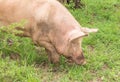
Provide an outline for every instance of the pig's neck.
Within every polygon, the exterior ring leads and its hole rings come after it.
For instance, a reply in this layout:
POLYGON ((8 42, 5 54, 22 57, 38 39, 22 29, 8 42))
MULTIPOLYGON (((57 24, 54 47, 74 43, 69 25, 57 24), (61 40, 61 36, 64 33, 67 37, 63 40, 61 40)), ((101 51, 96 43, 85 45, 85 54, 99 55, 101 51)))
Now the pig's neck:
POLYGON ((53 35, 54 36, 52 40, 53 43, 56 43, 54 44, 58 52, 58 53, 63 54, 64 54, 64 51, 65 53, 68 48, 70 43, 70 39, 71 40, 80 36, 80 32, 79 34, 80 30, 80 26, 79 28, 77 24, 76 26, 73 22, 72 24, 67 22, 67 25, 65 22, 61 22, 63 23, 57 25, 55 28, 53 35))

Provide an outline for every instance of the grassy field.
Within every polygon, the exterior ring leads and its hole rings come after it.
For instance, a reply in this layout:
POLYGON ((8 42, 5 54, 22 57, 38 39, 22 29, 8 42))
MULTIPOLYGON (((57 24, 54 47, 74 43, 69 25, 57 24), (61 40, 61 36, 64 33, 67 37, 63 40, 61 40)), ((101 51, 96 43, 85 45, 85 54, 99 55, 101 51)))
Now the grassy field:
POLYGON ((57 68, 57 70, 55 70, 56 67, 48 62, 46 53, 43 48, 36 48, 33 44, 30 39, 26 38, 17 37, 12 34, 4 33, 0 31, 0 82, 120 82, 120 0, 82 0, 82 3, 86 5, 81 9, 76 10, 72 8, 71 9, 71 5, 67 5, 67 6, 70 11, 82 26, 92 28, 99 28, 99 32, 91 35, 85 38, 84 37, 83 44, 82 44, 85 57, 87 61, 87 64, 83 66, 73 65, 71 65, 65 62, 65 58, 61 57, 60 65, 57 68))

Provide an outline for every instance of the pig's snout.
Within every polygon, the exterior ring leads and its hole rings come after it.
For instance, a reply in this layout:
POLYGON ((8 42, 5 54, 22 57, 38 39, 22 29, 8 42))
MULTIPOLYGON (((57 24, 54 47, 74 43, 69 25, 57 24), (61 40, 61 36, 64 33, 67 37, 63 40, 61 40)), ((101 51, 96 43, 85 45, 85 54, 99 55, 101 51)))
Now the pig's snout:
POLYGON ((76 64, 81 65, 85 65, 86 63, 86 61, 83 55, 80 55, 74 58, 73 59, 76 64))

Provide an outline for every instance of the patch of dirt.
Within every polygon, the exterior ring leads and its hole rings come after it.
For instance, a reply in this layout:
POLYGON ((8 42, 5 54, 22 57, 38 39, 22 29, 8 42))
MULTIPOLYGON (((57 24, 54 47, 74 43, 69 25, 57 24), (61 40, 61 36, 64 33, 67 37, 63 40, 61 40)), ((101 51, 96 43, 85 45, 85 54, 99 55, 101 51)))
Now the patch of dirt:
POLYGON ((14 42, 13 41, 12 39, 7 39, 7 42, 9 46, 12 46, 14 42))
POLYGON ((49 67, 49 66, 46 62, 42 62, 41 64, 36 63, 35 66, 35 68, 40 68, 45 69, 49 67))
POLYGON ((1 58, 5 59, 6 58, 6 54, 2 54, 1 57, 1 58))
POLYGON ((10 55, 10 59, 15 60, 20 60, 20 55, 17 53, 13 53, 10 55))
POLYGON ((119 4, 114 4, 114 7, 119 8, 120 6, 119 4))
POLYGON ((106 70, 108 67, 107 63, 106 65, 105 63, 102 68, 102 70, 106 70))
POLYGON ((87 82, 103 82, 104 76, 103 77, 99 77, 96 79, 89 81, 87 82))
POLYGON ((88 45, 88 47, 86 48, 88 48, 90 52, 94 52, 94 46, 90 45, 88 45))
POLYGON ((9 55, 3 54, 2 53, 1 58, 6 59, 4 58, 8 57, 13 60, 20 60, 20 55, 17 53, 12 53, 9 55))
POLYGON ((65 74, 69 72, 68 71, 64 69, 60 68, 60 65, 56 65, 58 66, 54 65, 54 66, 51 64, 46 63, 48 62, 44 62, 40 64, 35 64, 35 67, 37 71, 41 71, 41 75, 43 76, 40 76, 40 78, 42 81, 43 82, 49 82, 47 81, 52 82, 60 82, 61 78, 65 76, 63 75, 67 75, 65 74), (51 65, 52 65, 53 66, 51 66, 51 65))

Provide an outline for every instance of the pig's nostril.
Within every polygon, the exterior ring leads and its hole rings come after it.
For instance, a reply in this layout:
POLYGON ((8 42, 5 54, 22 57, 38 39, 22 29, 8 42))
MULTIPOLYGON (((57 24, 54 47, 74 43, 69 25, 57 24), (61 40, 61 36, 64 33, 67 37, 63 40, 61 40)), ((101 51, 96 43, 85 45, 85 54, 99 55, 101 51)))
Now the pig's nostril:
POLYGON ((84 56, 79 56, 75 59, 79 60, 83 60, 84 58, 84 56))
POLYGON ((86 64, 86 62, 83 55, 81 55, 77 57, 73 60, 77 63, 75 64, 84 65, 86 64))

